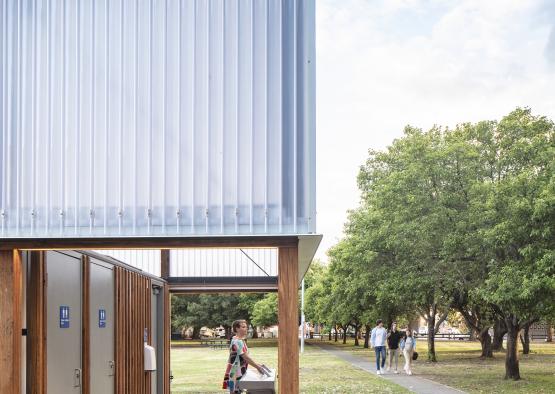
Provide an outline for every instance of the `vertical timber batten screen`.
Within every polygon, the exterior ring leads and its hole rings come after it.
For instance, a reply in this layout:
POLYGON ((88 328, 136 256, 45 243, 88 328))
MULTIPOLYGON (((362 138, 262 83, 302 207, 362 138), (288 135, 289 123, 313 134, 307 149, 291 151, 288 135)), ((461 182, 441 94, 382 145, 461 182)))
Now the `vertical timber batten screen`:
MULTIPOLYGON (((152 344, 151 331, 151 280, 133 272, 128 271, 120 267, 115 267, 116 295, 115 355, 116 359, 115 385, 117 393, 150 393, 151 381, 151 375, 144 371, 144 350, 143 337, 146 329, 148 335, 147 340, 148 344, 152 344)), ((164 369, 164 373, 169 378, 169 370, 164 369)))
POLYGON ((4 0, 0 6, 0 81, 0 237, 57 237, 149 235, 306 234, 315 233, 315 75, 314 0, 250 0, 232 1, 216 0, 118 1, 4 0))

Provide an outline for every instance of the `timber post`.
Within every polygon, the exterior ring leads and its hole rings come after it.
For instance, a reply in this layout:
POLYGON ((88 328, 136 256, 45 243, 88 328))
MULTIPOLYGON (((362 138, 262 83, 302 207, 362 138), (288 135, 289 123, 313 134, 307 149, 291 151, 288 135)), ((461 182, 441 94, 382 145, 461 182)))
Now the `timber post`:
POLYGON ((4 250, 0 252, 0 350, 0 393, 19 393, 21 389, 20 385, 21 381, 20 370, 21 372, 22 326, 22 303, 23 290, 21 253, 17 250, 4 250))
POLYGON ((278 319, 279 324, 278 343, 278 358, 279 394, 295 394, 299 393, 299 355, 298 320, 298 247, 280 247, 278 251, 278 319))

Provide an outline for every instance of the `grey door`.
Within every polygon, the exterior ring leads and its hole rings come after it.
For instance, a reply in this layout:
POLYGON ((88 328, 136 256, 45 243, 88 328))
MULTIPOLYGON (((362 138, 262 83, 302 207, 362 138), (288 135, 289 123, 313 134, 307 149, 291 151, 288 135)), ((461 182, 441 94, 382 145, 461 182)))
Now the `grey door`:
POLYGON ((104 264, 91 258, 90 271, 90 320, 89 324, 90 330, 90 386, 92 394, 110 394, 114 393, 115 378, 114 349, 114 275, 112 267, 104 264))
POLYGON ((58 252, 46 252, 47 288, 47 372, 47 390, 48 394, 65 393, 81 393, 82 369, 81 361, 82 325, 81 305, 82 307, 82 263, 80 259, 58 252))

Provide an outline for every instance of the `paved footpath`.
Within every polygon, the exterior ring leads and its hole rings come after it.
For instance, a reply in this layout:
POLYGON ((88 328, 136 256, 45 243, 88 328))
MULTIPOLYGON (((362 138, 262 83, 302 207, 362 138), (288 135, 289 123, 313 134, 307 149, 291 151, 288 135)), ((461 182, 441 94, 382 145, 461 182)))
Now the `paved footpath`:
MULTIPOLYGON (((386 372, 386 374, 378 376, 391 381, 415 393, 422 394, 460 394, 465 392, 415 375, 409 376, 403 373, 395 374, 386 372)), ((357 356, 350 353, 335 346, 322 343, 312 342, 310 345, 316 346, 350 363, 354 366, 368 372, 376 374, 375 362, 374 358, 357 356)), ((399 360, 401 368, 404 363, 401 357, 399 360)), ((374 356, 372 351, 372 356, 374 356)))

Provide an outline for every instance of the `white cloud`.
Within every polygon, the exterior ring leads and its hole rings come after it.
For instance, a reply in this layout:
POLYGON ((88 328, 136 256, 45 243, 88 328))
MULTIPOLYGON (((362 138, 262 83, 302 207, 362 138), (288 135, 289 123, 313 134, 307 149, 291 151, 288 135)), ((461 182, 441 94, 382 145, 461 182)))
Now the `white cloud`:
POLYGON ((555 22, 551 29, 551 32, 549 36, 548 42, 545 49, 545 55, 548 60, 549 63, 553 70, 555 70, 555 22))
POLYGON ((356 0, 344 1, 318 0, 317 5, 317 39, 318 231, 325 235, 318 254, 319 258, 341 237, 347 210, 356 207, 359 194, 355 184, 358 168, 365 160, 368 148, 383 148, 402 133, 403 125, 410 124, 424 128, 437 124, 452 126, 460 122, 499 118, 518 106, 530 106, 534 112, 555 118, 555 68, 553 58, 555 36, 552 19, 544 17, 550 2, 539 1, 454 1, 448 2, 412 0, 385 1, 381 2, 356 0))

